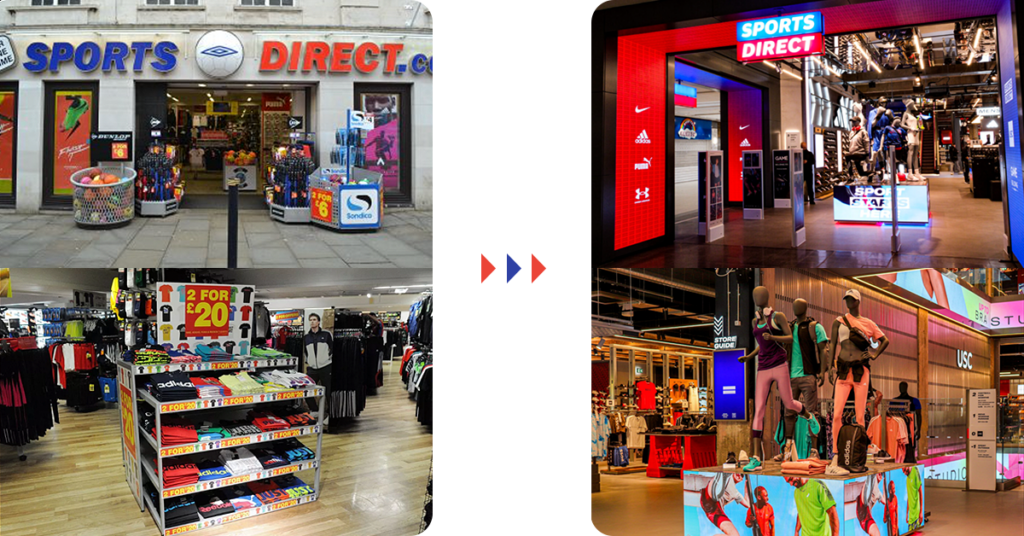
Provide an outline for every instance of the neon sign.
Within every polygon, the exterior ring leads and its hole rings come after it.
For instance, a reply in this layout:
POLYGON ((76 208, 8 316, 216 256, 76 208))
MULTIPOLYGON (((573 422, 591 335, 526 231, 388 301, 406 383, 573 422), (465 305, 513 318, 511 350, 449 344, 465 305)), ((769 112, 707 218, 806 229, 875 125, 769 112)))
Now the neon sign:
POLYGON ((800 14, 737 22, 738 57, 741 62, 750 62, 774 59, 802 57, 824 53, 823 20, 820 11, 800 14))

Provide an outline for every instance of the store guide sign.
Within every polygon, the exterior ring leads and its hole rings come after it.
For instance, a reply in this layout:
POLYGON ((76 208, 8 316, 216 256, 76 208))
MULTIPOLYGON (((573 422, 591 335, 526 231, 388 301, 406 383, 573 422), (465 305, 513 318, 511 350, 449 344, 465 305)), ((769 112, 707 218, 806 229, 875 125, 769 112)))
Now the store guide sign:
POLYGON ((804 57, 824 53, 823 22, 821 11, 737 22, 737 51, 740 62, 749 62, 776 59, 804 57))
POLYGON ((717 315, 714 319, 714 332, 715 336, 714 343, 714 347, 716 350, 727 349, 733 349, 737 348, 738 336, 725 336, 724 332, 725 322, 725 318, 717 315))

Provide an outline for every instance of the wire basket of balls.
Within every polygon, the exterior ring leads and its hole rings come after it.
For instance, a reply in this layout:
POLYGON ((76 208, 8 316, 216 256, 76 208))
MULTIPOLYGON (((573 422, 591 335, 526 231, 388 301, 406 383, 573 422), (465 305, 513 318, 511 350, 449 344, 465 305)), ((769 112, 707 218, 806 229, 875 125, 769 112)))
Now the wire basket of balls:
POLYGON ((88 228, 106 228, 126 225, 135 216, 134 192, 135 170, 129 167, 115 166, 97 166, 75 172, 70 179, 74 189, 73 205, 75 222, 78 226, 88 228))

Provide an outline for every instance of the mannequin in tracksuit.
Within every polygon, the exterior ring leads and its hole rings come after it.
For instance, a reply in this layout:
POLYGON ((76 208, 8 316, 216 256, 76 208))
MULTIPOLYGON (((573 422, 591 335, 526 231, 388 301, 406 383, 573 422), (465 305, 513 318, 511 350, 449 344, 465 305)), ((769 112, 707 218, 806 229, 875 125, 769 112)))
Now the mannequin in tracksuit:
POLYGON ((885 109, 887 100, 883 96, 879 101, 879 106, 871 111, 869 115, 870 126, 869 130, 872 140, 872 174, 876 171, 877 165, 881 160, 879 153, 882 146, 882 138, 884 129, 892 123, 892 111, 885 109))
MULTIPOLYGON (((808 303, 803 299, 796 299, 793 303, 794 320, 790 323, 793 341, 790 351, 789 361, 792 396, 812 413, 818 413, 818 389, 824 383, 825 373, 829 368, 830 364, 829 342, 827 334, 823 326, 813 318, 807 315, 808 303)), ((782 452, 775 461, 786 461, 785 453, 789 452, 798 413, 787 408, 784 418, 785 422, 786 444, 782 452)), ((810 453, 811 458, 817 459, 817 435, 811 434, 812 449, 810 453)))

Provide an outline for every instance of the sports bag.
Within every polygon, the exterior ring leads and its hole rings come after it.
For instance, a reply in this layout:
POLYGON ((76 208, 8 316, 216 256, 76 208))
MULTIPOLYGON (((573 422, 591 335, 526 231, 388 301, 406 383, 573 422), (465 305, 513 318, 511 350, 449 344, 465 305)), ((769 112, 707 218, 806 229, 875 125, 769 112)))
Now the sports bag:
POLYGON ((838 456, 838 465, 848 469, 852 467, 864 467, 867 463, 867 450, 870 443, 868 436, 864 427, 857 424, 844 424, 840 430, 836 447, 838 456))
POLYGON ((860 329, 852 327, 845 315, 843 317, 843 322, 848 328, 850 332, 849 339, 859 350, 866 351, 870 346, 870 342, 860 329))

